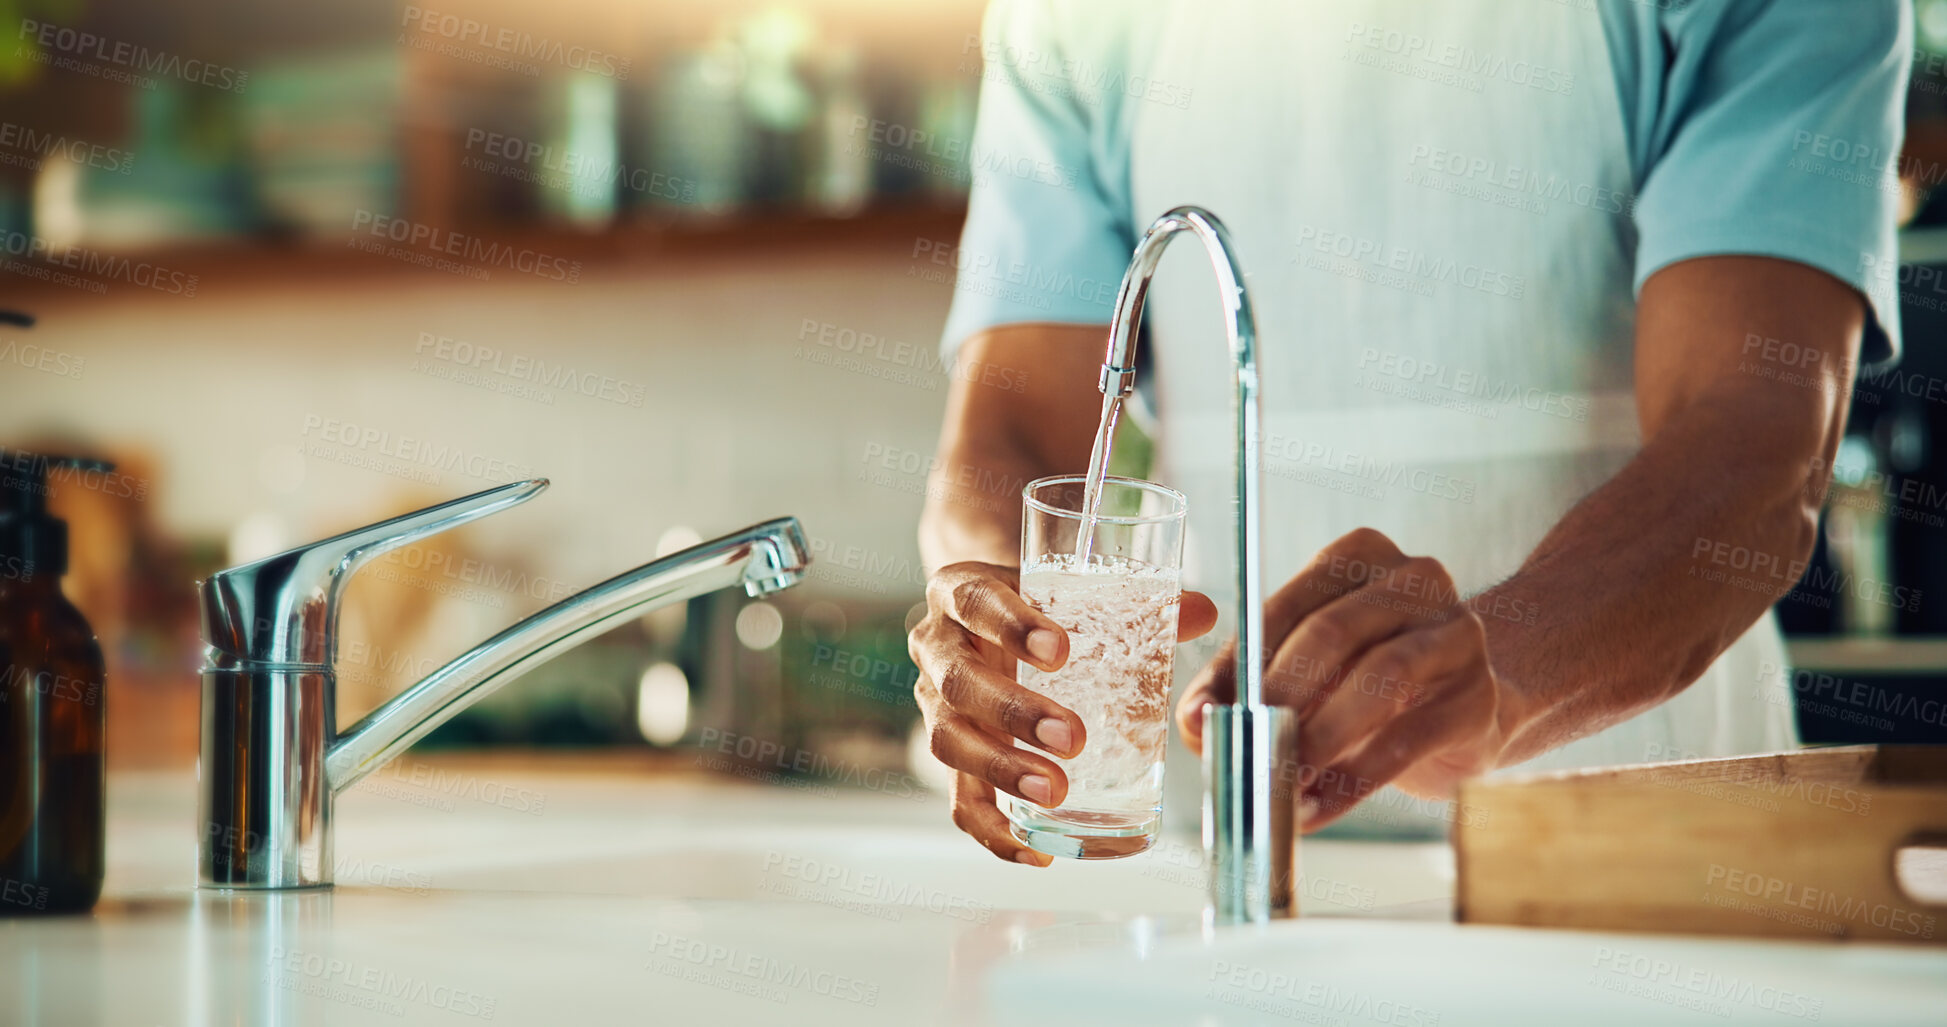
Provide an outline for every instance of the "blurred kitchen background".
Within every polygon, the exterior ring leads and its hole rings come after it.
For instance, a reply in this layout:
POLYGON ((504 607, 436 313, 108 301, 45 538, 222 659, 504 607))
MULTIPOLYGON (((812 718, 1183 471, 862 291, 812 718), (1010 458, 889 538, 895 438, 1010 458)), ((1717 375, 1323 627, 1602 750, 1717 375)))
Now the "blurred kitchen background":
MULTIPOLYGON (((0 307, 34 316, 32 328, 0 323, 0 446, 108 457, 117 471, 57 482, 55 505, 73 526, 72 595, 99 631, 108 656, 109 756, 115 765, 186 765, 195 759, 198 649, 192 583, 215 569, 509 480, 544 475, 555 484, 539 501, 376 561, 350 587, 340 662, 340 722, 349 721, 503 625, 648 558, 780 513, 803 518, 818 561, 807 584, 759 602, 724 593, 654 615, 568 654, 443 727, 425 746, 630 747, 650 762, 858 784, 931 769, 916 747, 905 636, 923 586, 913 534, 949 377, 933 356, 949 298, 967 185, 985 169, 969 144, 981 67, 978 0, 554 0, 352 0, 299 7, 228 0, 0 0, 0 307)), ((1947 2, 1927 1, 1921 10, 1909 153, 1879 168, 1908 199, 1905 365, 1861 384, 1815 570, 1781 609, 1796 637, 1801 722, 1810 741, 1947 739, 1939 689, 1947 655, 1947 283, 1947 146, 1947 2), (1836 697, 1822 676, 1869 684, 1884 708, 1836 697)))

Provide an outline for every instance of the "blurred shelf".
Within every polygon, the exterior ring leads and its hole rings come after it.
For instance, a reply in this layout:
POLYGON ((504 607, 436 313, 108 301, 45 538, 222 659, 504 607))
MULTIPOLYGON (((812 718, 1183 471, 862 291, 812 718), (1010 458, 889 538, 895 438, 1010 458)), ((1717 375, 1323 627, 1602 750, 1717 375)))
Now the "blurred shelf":
MULTIPOLYGON (((568 228, 480 227, 454 230, 474 240, 579 263, 581 275, 620 268, 631 271, 692 270, 714 264, 817 258, 858 252, 912 254, 921 242, 956 244, 966 210, 963 202, 915 202, 881 205, 849 217, 811 215, 800 212, 753 212, 618 225, 604 230, 578 231, 568 228)), ((471 281, 446 272, 362 251, 349 244, 371 237, 348 230, 343 238, 281 241, 241 240, 105 254, 196 276, 194 299, 237 295, 269 287, 314 285, 417 285, 471 281)), ((39 313, 45 308, 75 302, 99 303, 155 295, 116 279, 100 294, 16 272, 0 274, 11 305, 39 313)), ((416 255, 440 256, 435 250, 400 246, 416 255)), ((493 281, 526 279, 510 273, 493 281)), ((57 265, 36 263, 48 271, 62 271, 57 265)))
POLYGON ((1787 647, 1792 666, 1797 669, 1818 672, 1850 674, 1947 674, 1947 637, 1937 636, 1875 638, 1847 637, 1804 637, 1787 639, 1787 647))
POLYGON ((1931 226, 1906 228, 1900 232, 1898 238, 1899 258, 1902 264, 1919 265, 1947 263, 1947 226, 1931 226))
POLYGON ((541 748, 514 746, 485 748, 411 750, 398 757, 408 770, 418 763, 450 772, 493 773, 544 773, 571 776, 607 777, 617 775, 693 777, 716 776, 701 766, 694 744, 681 744, 673 748, 653 748, 635 745, 594 746, 571 748, 541 748))

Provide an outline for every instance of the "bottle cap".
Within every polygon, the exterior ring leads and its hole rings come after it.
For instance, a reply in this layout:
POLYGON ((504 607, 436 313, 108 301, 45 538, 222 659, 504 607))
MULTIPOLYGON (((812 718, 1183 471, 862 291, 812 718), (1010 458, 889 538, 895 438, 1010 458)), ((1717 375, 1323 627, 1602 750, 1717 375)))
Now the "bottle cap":
POLYGON ((10 556, 31 563, 34 574, 46 574, 56 578, 65 573, 68 560, 67 523, 50 515, 47 508, 51 471, 58 483, 64 470, 105 471, 114 469, 110 462, 76 457, 44 455, 0 448, 0 557, 10 556))

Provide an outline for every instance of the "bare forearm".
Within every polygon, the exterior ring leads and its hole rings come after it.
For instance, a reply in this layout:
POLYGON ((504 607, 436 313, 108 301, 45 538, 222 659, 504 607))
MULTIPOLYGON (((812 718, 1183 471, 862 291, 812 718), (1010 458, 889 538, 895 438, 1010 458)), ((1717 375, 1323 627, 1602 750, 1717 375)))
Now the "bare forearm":
POLYGON ((942 451, 929 481, 928 494, 919 527, 919 543, 923 562, 929 571, 968 560, 1011 566, 1018 562, 1020 519, 1018 498, 1009 503, 1004 485, 1012 484, 1015 497, 1023 484, 1053 471, 1034 462, 1030 455, 997 447, 979 449, 957 447, 942 451))
POLYGON ((1750 429, 1768 422, 1761 395, 1748 402, 1693 406, 1618 474, 1570 512, 1543 541, 1517 574, 1474 604, 1487 615, 1490 658, 1526 711, 1503 762, 1519 762, 1656 706, 1690 684, 1794 582, 1813 546, 1818 476, 1829 465, 1837 437, 1812 440, 1750 429))
POLYGON ((1085 470, 1093 434, 1094 378, 1101 357, 1104 326, 1022 324, 1003 326, 972 337, 962 346, 919 528, 919 542, 923 563, 931 570, 966 560, 1010 566, 1018 562, 1021 489, 1036 477, 1085 470))
POLYGON ((1818 504, 1843 429, 1864 314, 1856 294, 1809 268, 1756 258, 1714 258, 1666 269, 1646 286, 1638 327, 1637 405, 1647 442, 1634 460, 1562 518, 1512 578, 1474 601, 1485 618, 1493 668, 1508 685, 1507 744, 1501 763, 1516 763, 1632 716, 1682 691, 1798 580, 1814 546, 1818 504), (1817 366, 1797 366, 1795 378, 1769 374, 1768 353, 1813 354, 1817 366))

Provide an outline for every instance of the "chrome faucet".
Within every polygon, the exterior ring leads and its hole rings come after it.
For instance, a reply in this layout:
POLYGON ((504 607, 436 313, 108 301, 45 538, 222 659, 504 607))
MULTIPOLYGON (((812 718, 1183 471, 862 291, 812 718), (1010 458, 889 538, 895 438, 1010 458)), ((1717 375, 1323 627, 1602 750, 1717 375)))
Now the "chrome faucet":
POLYGON ((1294 915, 1295 838, 1293 826, 1297 723, 1293 710, 1263 705, 1264 637, 1260 545, 1260 418, 1255 323, 1244 279, 1226 228, 1212 213, 1195 206, 1180 206, 1159 217, 1141 237, 1120 287, 1099 386, 1104 395, 1126 396, 1135 388, 1137 333, 1149 284, 1168 243, 1183 231, 1202 241, 1217 278, 1226 317, 1227 340, 1235 374, 1236 467, 1235 496, 1238 518, 1235 553, 1238 597, 1235 703, 1207 707, 1202 738, 1205 785, 1203 840, 1211 876, 1210 919, 1219 924, 1257 922, 1294 915))
POLYGON ((214 574, 200 586, 204 640, 200 780, 200 880, 205 887, 275 889, 327 886, 333 881, 332 814, 333 798, 457 713, 532 668, 644 611, 737 584, 754 597, 796 584, 810 563, 807 542, 795 517, 772 520, 648 563, 575 594, 495 635, 403 691, 340 735, 334 728, 337 604, 350 577, 366 562, 390 550, 519 504, 548 487, 544 478, 500 486, 214 574))

